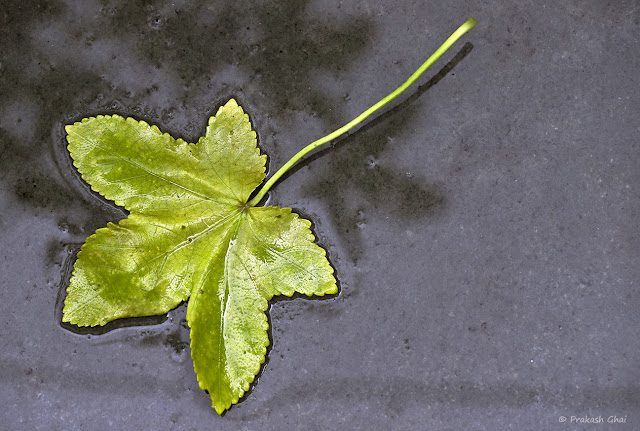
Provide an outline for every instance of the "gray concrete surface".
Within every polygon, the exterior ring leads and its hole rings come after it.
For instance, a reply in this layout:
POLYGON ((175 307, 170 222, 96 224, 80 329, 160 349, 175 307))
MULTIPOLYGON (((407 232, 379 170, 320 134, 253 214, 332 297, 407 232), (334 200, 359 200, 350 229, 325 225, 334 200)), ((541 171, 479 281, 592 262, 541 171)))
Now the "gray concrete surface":
POLYGON ((640 430, 639 292, 640 270, 640 7, 636 1, 480 2, 453 0, 448 2, 307 0, 303 1, 7 1, 0 6, 0 248, 0 429, 19 430, 640 430), (344 124, 401 83, 448 35, 471 15, 480 22, 415 87, 377 118, 304 162, 273 189, 269 204, 293 207, 310 219, 336 270, 342 293, 331 300, 276 300, 270 310, 273 344, 257 384, 240 404, 218 418, 197 383, 190 359, 184 304, 164 317, 115 323, 106 333, 77 332, 60 324, 60 306, 75 254, 88 234, 125 214, 90 191, 73 168, 65 148, 64 125, 90 115, 116 113, 141 119, 193 142, 203 133, 208 116, 232 96, 247 109, 273 171, 304 145, 344 124), (572 418, 603 418, 604 424, 572 424, 572 418), (606 423, 614 415, 627 423, 606 423))

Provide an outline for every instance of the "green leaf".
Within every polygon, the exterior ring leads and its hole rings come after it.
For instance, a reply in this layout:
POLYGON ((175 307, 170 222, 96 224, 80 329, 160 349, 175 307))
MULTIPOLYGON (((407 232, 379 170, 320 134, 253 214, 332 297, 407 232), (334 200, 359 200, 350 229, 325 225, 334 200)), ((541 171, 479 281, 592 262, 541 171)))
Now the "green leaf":
POLYGON ((273 295, 323 295, 337 292, 336 281, 324 250, 315 244, 309 221, 301 219, 288 208, 254 207, 247 204, 250 195, 264 179, 266 156, 260 154, 248 117, 232 98, 210 119, 205 136, 196 145, 175 139, 144 122, 115 115, 85 119, 66 128, 69 151, 79 172, 95 191, 129 210, 131 215, 117 224, 110 223, 87 239, 78 255, 63 311, 63 321, 82 326, 102 325, 119 318, 163 314, 188 299, 187 319, 191 329, 191 352, 200 387, 209 391, 216 412, 221 413, 237 401, 249 387, 264 360, 269 341, 266 310, 273 295))
POLYGON ((130 216, 116 225, 111 223, 88 238, 78 255, 63 311, 63 321, 83 326, 103 325, 117 318, 162 314, 188 298, 187 319, 191 329, 191 352, 200 387, 209 391, 216 412, 221 413, 239 400, 254 379, 264 361, 268 343, 266 310, 273 295, 323 295, 337 292, 336 281, 323 249, 315 244, 309 221, 301 219, 288 208, 256 207, 268 191, 286 171, 309 152, 345 133, 402 93, 464 34, 477 24, 472 17, 461 26, 398 88, 338 130, 307 145, 278 170, 248 202, 249 197, 264 178, 266 156, 261 156, 248 117, 232 98, 211 120, 205 135, 197 144, 186 144, 143 122, 116 116, 98 116, 67 127, 69 148, 74 164, 92 189, 129 210, 130 216))

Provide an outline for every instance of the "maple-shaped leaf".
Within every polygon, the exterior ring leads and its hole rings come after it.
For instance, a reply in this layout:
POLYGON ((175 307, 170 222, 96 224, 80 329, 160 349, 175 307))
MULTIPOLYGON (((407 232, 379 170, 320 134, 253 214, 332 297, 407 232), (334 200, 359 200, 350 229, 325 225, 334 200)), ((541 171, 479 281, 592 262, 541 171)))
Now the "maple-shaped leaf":
POLYGON ((63 310, 63 321, 82 326, 102 325, 119 318, 162 314, 188 299, 187 320, 191 328, 191 352, 200 387, 208 391, 217 412, 222 413, 238 400, 249 388, 264 361, 269 340, 266 313, 269 300, 276 295, 323 295, 337 292, 336 281, 324 250, 315 244, 309 221, 301 219, 288 208, 256 207, 269 189, 304 155, 345 133, 402 93, 467 31, 477 23, 471 17, 451 35, 401 86, 341 128, 307 145, 278 170, 249 201, 249 197, 265 177, 266 156, 260 154, 248 117, 232 98, 211 118, 204 137, 196 145, 175 139, 144 122, 115 115, 84 119, 66 128, 69 151, 79 172, 95 191, 129 210, 129 217, 116 224, 111 223, 88 238, 78 254, 63 310))
POLYGON ((129 216, 116 224, 110 223, 88 238, 78 254, 63 310, 63 321, 82 326, 102 325, 119 318, 163 314, 188 299, 187 320, 191 330, 191 353, 200 386, 209 392, 213 406, 220 414, 240 399, 260 370, 269 342, 266 312, 270 298, 276 295, 323 295, 337 292, 336 281, 324 250, 315 244, 309 221, 300 218, 288 208, 258 207, 247 204, 250 195, 264 180, 266 156, 261 155, 248 117, 232 98, 209 121, 205 136, 195 145, 175 138, 144 122, 113 115, 85 119, 66 128, 69 151, 82 178, 98 193, 130 211, 129 216))

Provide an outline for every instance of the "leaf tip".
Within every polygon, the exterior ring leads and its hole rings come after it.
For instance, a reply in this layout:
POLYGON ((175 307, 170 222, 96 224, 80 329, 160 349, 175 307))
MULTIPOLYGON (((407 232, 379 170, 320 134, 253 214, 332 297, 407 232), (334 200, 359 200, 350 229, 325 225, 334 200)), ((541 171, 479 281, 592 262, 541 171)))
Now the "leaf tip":
POLYGON ((221 415, 229 408, 219 407, 217 406, 212 403, 212 406, 215 410, 217 414, 221 415))
POLYGON ((77 313, 75 313, 76 309, 71 308, 71 307, 65 300, 65 305, 63 309, 62 320, 63 323, 68 323, 79 327, 96 326, 96 324, 91 324, 81 321, 77 313))

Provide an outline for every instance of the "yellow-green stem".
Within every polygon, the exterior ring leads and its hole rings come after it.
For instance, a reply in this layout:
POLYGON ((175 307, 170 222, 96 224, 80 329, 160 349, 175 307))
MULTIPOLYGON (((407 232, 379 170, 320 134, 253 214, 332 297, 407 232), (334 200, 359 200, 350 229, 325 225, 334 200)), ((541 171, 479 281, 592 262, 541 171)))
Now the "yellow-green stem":
POLYGON ((391 101, 403 92, 410 86, 439 58, 464 34, 476 25, 477 21, 470 17, 466 22, 455 31, 407 80, 399 87, 391 93, 347 124, 326 136, 311 143, 296 154, 269 179, 258 193, 247 205, 252 206, 257 205, 280 177, 287 171, 299 160, 311 151, 345 133, 391 101))

